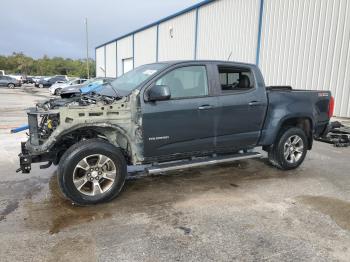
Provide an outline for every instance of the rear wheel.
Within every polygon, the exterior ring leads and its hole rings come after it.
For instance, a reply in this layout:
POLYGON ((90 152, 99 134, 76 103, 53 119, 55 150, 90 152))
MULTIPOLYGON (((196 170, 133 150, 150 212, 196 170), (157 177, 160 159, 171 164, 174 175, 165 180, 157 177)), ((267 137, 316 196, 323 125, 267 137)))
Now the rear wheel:
POLYGON ((120 149, 105 141, 100 139, 91 139, 77 143, 67 150, 60 160, 58 171, 58 179, 61 190, 66 197, 75 203, 81 205, 87 205, 100 203, 109 201, 119 194, 124 184, 127 173, 127 167, 125 159, 120 149))
POLYGON ((8 86, 8 88, 12 88, 11 89, 15 87, 15 86, 13 83, 9 83, 8 86))
POLYGON ((56 89, 54 94, 56 95, 60 95, 61 91, 62 88, 58 88, 56 89))
POLYGON ((295 127, 289 127, 281 130, 275 142, 271 147, 268 153, 269 161, 275 166, 280 169, 284 170, 288 170, 297 168, 304 160, 307 152, 308 145, 308 141, 305 133, 302 129, 295 127))

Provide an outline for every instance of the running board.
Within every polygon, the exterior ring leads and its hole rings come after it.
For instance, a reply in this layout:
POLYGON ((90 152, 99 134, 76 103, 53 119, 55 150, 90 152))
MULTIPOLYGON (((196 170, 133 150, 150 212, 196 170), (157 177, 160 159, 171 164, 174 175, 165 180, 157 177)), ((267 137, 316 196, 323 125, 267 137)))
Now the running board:
POLYGON ((244 153, 226 156, 215 157, 200 159, 191 160, 187 160, 179 162, 163 164, 159 164, 148 168, 146 168, 146 172, 150 174, 155 174, 176 170, 196 167, 209 165, 213 165, 223 163, 231 162, 239 160, 255 158, 261 158, 263 154, 256 152, 250 152, 248 153, 244 153))

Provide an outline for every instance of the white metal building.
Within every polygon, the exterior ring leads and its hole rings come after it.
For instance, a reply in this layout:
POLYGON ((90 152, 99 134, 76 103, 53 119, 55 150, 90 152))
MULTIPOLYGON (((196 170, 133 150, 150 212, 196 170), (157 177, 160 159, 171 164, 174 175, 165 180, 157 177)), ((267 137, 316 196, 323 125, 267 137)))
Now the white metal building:
POLYGON ((247 62, 258 64, 262 71, 267 85, 289 85, 299 89, 310 89, 331 90, 336 101, 335 116, 350 117, 350 0, 207 0, 182 11, 123 36, 119 37, 96 48, 96 76, 119 76, 133 68, 143 64, 160 61, 186 59, 215 59, 247 62))

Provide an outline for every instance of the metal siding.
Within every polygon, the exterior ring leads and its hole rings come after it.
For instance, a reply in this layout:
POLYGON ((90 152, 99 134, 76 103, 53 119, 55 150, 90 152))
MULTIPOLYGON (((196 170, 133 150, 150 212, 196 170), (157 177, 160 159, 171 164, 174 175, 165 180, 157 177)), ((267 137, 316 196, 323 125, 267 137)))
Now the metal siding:
POLYGON ((264 8, 260 63, 267 85, 290 85, 297 89, 330 90, 335 98, 335 116, 350 117, 350 20, 350 1, 344 0, 315 0, 311 1, 299 0, 288 1, 272 0, 264 0, 264 8))
POLYGON ((134 56, 135 67, 145 64, 149 63, 156 62, 156 58, 157 54, 156 55, 157 43, 157 26, 154 26, 143 31, 136 33, 134 37, 134 49, 135 47, 134 54, 135 58, 134 56))
POLYGON ((107 45, 106 46, 106 77, 116 77, 117 74, 116 69, 116 42, 114 42, 107 45))
POLYGON ((104 46, 101 47, 96 49, 96 77, 104 77, 105 75, 105 71, 104 73, 105 67, 105 50, 104 46))
POLYGON ((194 55, 195 29, 195 10, 186 13, 159 24, 158 41, 158 57, 159 61, 174 60, 189 59, 193 59, 194 55), (173 37, 174 38, 170 37, 170 31, 171 26, 173 29, 173 37))
POLYGON ((260 4, 260 0, 220 0, 206 5, 199 8, 198 20, 197 59, 212 59, 227 60, 230 55, 230 61, 237 61, 255 63, 258 33, 258 28, 260 4))
POLYGON ((113 40, 107 42, 96 47, 97 48, 118 40, 145 30, 151 27, 156 26, 161 23, 165 21, 167 21, 175 17, 177 17, 192 10, 194 10, 200 7, 217 0, 205 0, 178 12, 154 22, 136 30, 121 36, 113 40))
POLYGON ((133 39, 132 35, 127 37, 126 37, 117 41, 117 76, 118 76, 122 75, 123 71, 122 70, 123 62, 122 64, 123 59, 132 58, 133 54, 133 43, 132 39, 133 39))

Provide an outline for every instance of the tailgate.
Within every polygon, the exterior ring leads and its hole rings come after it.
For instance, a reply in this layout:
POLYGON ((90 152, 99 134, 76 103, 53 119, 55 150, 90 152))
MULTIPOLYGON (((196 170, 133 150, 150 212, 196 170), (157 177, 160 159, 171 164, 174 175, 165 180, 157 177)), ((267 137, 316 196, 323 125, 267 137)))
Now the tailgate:
POLYGON ((312 104, 314 108, 314 114, 315 120, 314 118, 315 124, 314 122, 315 137, 318 137, 326 135, 327 129, 330 119, 333 115, 334 107, 334 100, 332 96, 330 91, 315 91, 311 93, 313 93, 312 100, 312 104))

